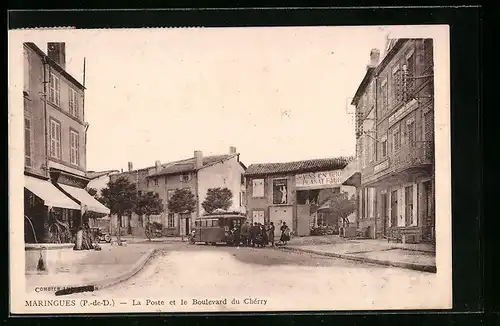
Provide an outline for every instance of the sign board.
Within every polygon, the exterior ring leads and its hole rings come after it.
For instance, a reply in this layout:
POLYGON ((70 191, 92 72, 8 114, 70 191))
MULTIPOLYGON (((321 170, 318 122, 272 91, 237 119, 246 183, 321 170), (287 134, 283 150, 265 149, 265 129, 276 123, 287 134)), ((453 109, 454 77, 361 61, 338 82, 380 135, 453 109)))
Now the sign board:
POLYGON ((395 122, 398 121, 412 111, 414 107, 417 103, 417 100, 413 99, 398 110, 392 115, 391 115, 388 120, 390 125, 391 124, 395 122))
POLYGON ((380 163, 375 166, 374 167, 374 173, 377 173, 386 169, 389 167, 389 160, 386 160, 380 163))
POLYGON ((296 187, 312 188, 318 186, 322 187, 329 186, 336 187, 340 186, 341 182, 342 172, 344 170, 334 170, 330 171, 316 172, 309 173, 299 174, 295 176, 296 183, 296 187))

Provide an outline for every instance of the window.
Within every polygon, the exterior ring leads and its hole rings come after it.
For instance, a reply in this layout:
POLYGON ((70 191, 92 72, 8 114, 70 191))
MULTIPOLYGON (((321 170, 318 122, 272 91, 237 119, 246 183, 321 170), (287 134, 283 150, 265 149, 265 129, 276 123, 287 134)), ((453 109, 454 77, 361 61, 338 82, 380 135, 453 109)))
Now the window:
POLYGON ((400 149, 401 143, 401 138, 400 131, 399 127, 395 129, 394 129, 392 133, 393 137, 393 151, 397 151, 400 149))
POLYGON ((252 216, 253 218, 252 223, 259 223, 264 224, 264 211, 262 210, 255 210, 254 212, 253 210, 252 216))
POLYGON ((190 175, 188 174, 182 174, 180 177, 180 181, 183 182, 189 182, 190 180, 190 175))
POLYGON ((168 218, 167 222, 168 228, 174 228, 175 226, 175 224, 174 213, 168 213, 168 218))
POLYGON ((25 132, 24 137, 25 137, 24 141, 25 151, 25 166, 30 167, 32 167, 32 151, 31 140, 32 130, 31 119, 25 117, 24 122, 25 132))
POLYGON ((407 54, 406 59, 406 63, 404 71, 405 78, 404 79, 404 100, 407 101, 411 100, 414 91, 415 85, 415 71, 416 67, 414 51, 412 50, 407 54))
POLYGON ((241 184, 244 185, 245 185, 245 177, 242 173, 241 178, 241 184))
POLYGON ((424 114, 424 139, 427 141, 432 141, 434 138, 434 119, 433 112, 434 111, 430 110, 424 114))
POLYGON ((425 39, 423 44, 424 52, 424 67, 425 73, 429 73, 430 72, 426 71, 433 68, 433 39, 425 39))
POLYGON ((288 203, 287 183, 287 179, 276 179, 278 180, 273 180, 273 204, 276 205, 284 205, 288 203))
POLYGON ((79 133, 73 130, 70 130, 70 163, 75 165, 79 165, 79 133))
POLYGON ((257 197, 264 197, 264 179, 255 179, 253 180, 252 181, 252 195, 254 198, 257 197))
POLYGON ((172 190, 167 190, 167 200, 169 201, 172 197, 175 192, 175 190, 171 189, 172 190))
POLYGON ((52 119, 50 121, 50 156, 54 158, 60 159, 61 157, 61 128, 60 123, 52 119))
POLYGON ((157 187, 158 183, 158 178, 154 178, 154 185, 156 185, 157 187))
POLYGON ((406 226, 408 226, 412 225, 413 215, 413 185, 405 187, 405 220, 406 226))
POLYGON ((383 138, 382 136, 381 143, 381 152, 382 158, 385 158, 387 155, 387 138, 385 135, 383 138))
POLYGON ((78 118, 79 116, 79 107, 78 94, 74 89, 70 88, 69 89, 69 113, 73 116, 78 118))
POLYGON ((381 102, 382 108, 382 112, 383 112, 387 111, 388 107, 388 90, 387 79, 384 79, 381 84, 381 98, 382 104, 381 102))
POLYGON ((414 119, 410 119, 408 120, 407 121, 407 141, 411 148, 412 147, 413 147, 415 143, 415 124, 414 119))
POLYGON ((58 76, 51 72, 49 76, 49 101, 59 106, 60 104, 60 80, 58 76))
POLYGON ((23 52, 24 56, 24 80, 23 78, 24 86, 24 91, 29 93, 30 87, 29 88, 30 82, 30 61, 29 52, 25 47, 23 52))
POLYGON ((403 97, 402 90, 403 90, 402 79, 402 72, 400 68, 399 64, 393 68, 392 73, 392 96, 393 104, 396 105, 402 101, 403 97))

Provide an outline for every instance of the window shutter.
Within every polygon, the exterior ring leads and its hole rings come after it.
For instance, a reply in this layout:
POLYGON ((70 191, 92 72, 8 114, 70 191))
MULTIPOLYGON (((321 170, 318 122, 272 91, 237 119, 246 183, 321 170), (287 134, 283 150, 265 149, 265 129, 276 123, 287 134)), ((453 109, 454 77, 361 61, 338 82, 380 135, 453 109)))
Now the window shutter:
POLYGON ((426 141, 432 141, 434 137, 434 122, 433 113, 431 110, 424 114, 424 126, 425 134, 424 136, 426 141))
POLYGON ((433 39, 425 39, 423 44, 424 50, 424 69, 427 73, 428 71, 426 70, 434 68, 433 67, 433 39))

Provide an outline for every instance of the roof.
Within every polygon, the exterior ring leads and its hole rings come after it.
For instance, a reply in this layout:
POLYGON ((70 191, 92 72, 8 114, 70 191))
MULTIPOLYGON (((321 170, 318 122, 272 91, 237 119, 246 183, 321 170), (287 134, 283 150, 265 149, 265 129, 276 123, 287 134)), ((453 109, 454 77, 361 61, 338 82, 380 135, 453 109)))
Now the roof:
POLYGON ((70 74, 63 68, 53 60, 40 49, 37 45, 32 42, 23 43, 34 51, 56 70, 69 80, 79 88, 84 91, 86 88, 70 74))
POLYGON ((91 179, 91 180, 114 172, 121 172, 118 170, 106 170, 104 171, 87 171, 87 178, 91 179))
POLYGON ((278 174, 295 173, 301 173, 322 171, 343 169, 352 159, 352 157, 338 157, 336 158, 313 159, 309 160, 297 161, 281 163, 275 163, 253 164, 249 166, 245 173, 246 176, 278 174))
POLYGON ((155 173, 148 176, 149 177, 164 175, 178 174, 192 172, 211 166, 217 163, 225 161, 235 157, 239 157, 239 154, 227 154, 223 155, 215 155, 203 157, 203 165, 200 169, 196 169, 195 164, 195 159, 194 157, 165 164, 162 165, 163 169, 155 173))

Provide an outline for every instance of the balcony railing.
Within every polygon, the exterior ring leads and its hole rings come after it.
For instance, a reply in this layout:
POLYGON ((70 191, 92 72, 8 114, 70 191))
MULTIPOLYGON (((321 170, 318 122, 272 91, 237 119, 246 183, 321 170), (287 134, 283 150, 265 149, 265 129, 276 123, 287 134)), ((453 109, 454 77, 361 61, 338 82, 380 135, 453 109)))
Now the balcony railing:
POLYGON ((364 168, 362 171, 362 181, 363 183, 372 181, 386 174, 393 173, 397 173, 405 170, 409 168, 434 164, 434 141, 416 141, 404 144, 396 151, 391 153, 386 157, 379 160, 373 164, 364 168))

